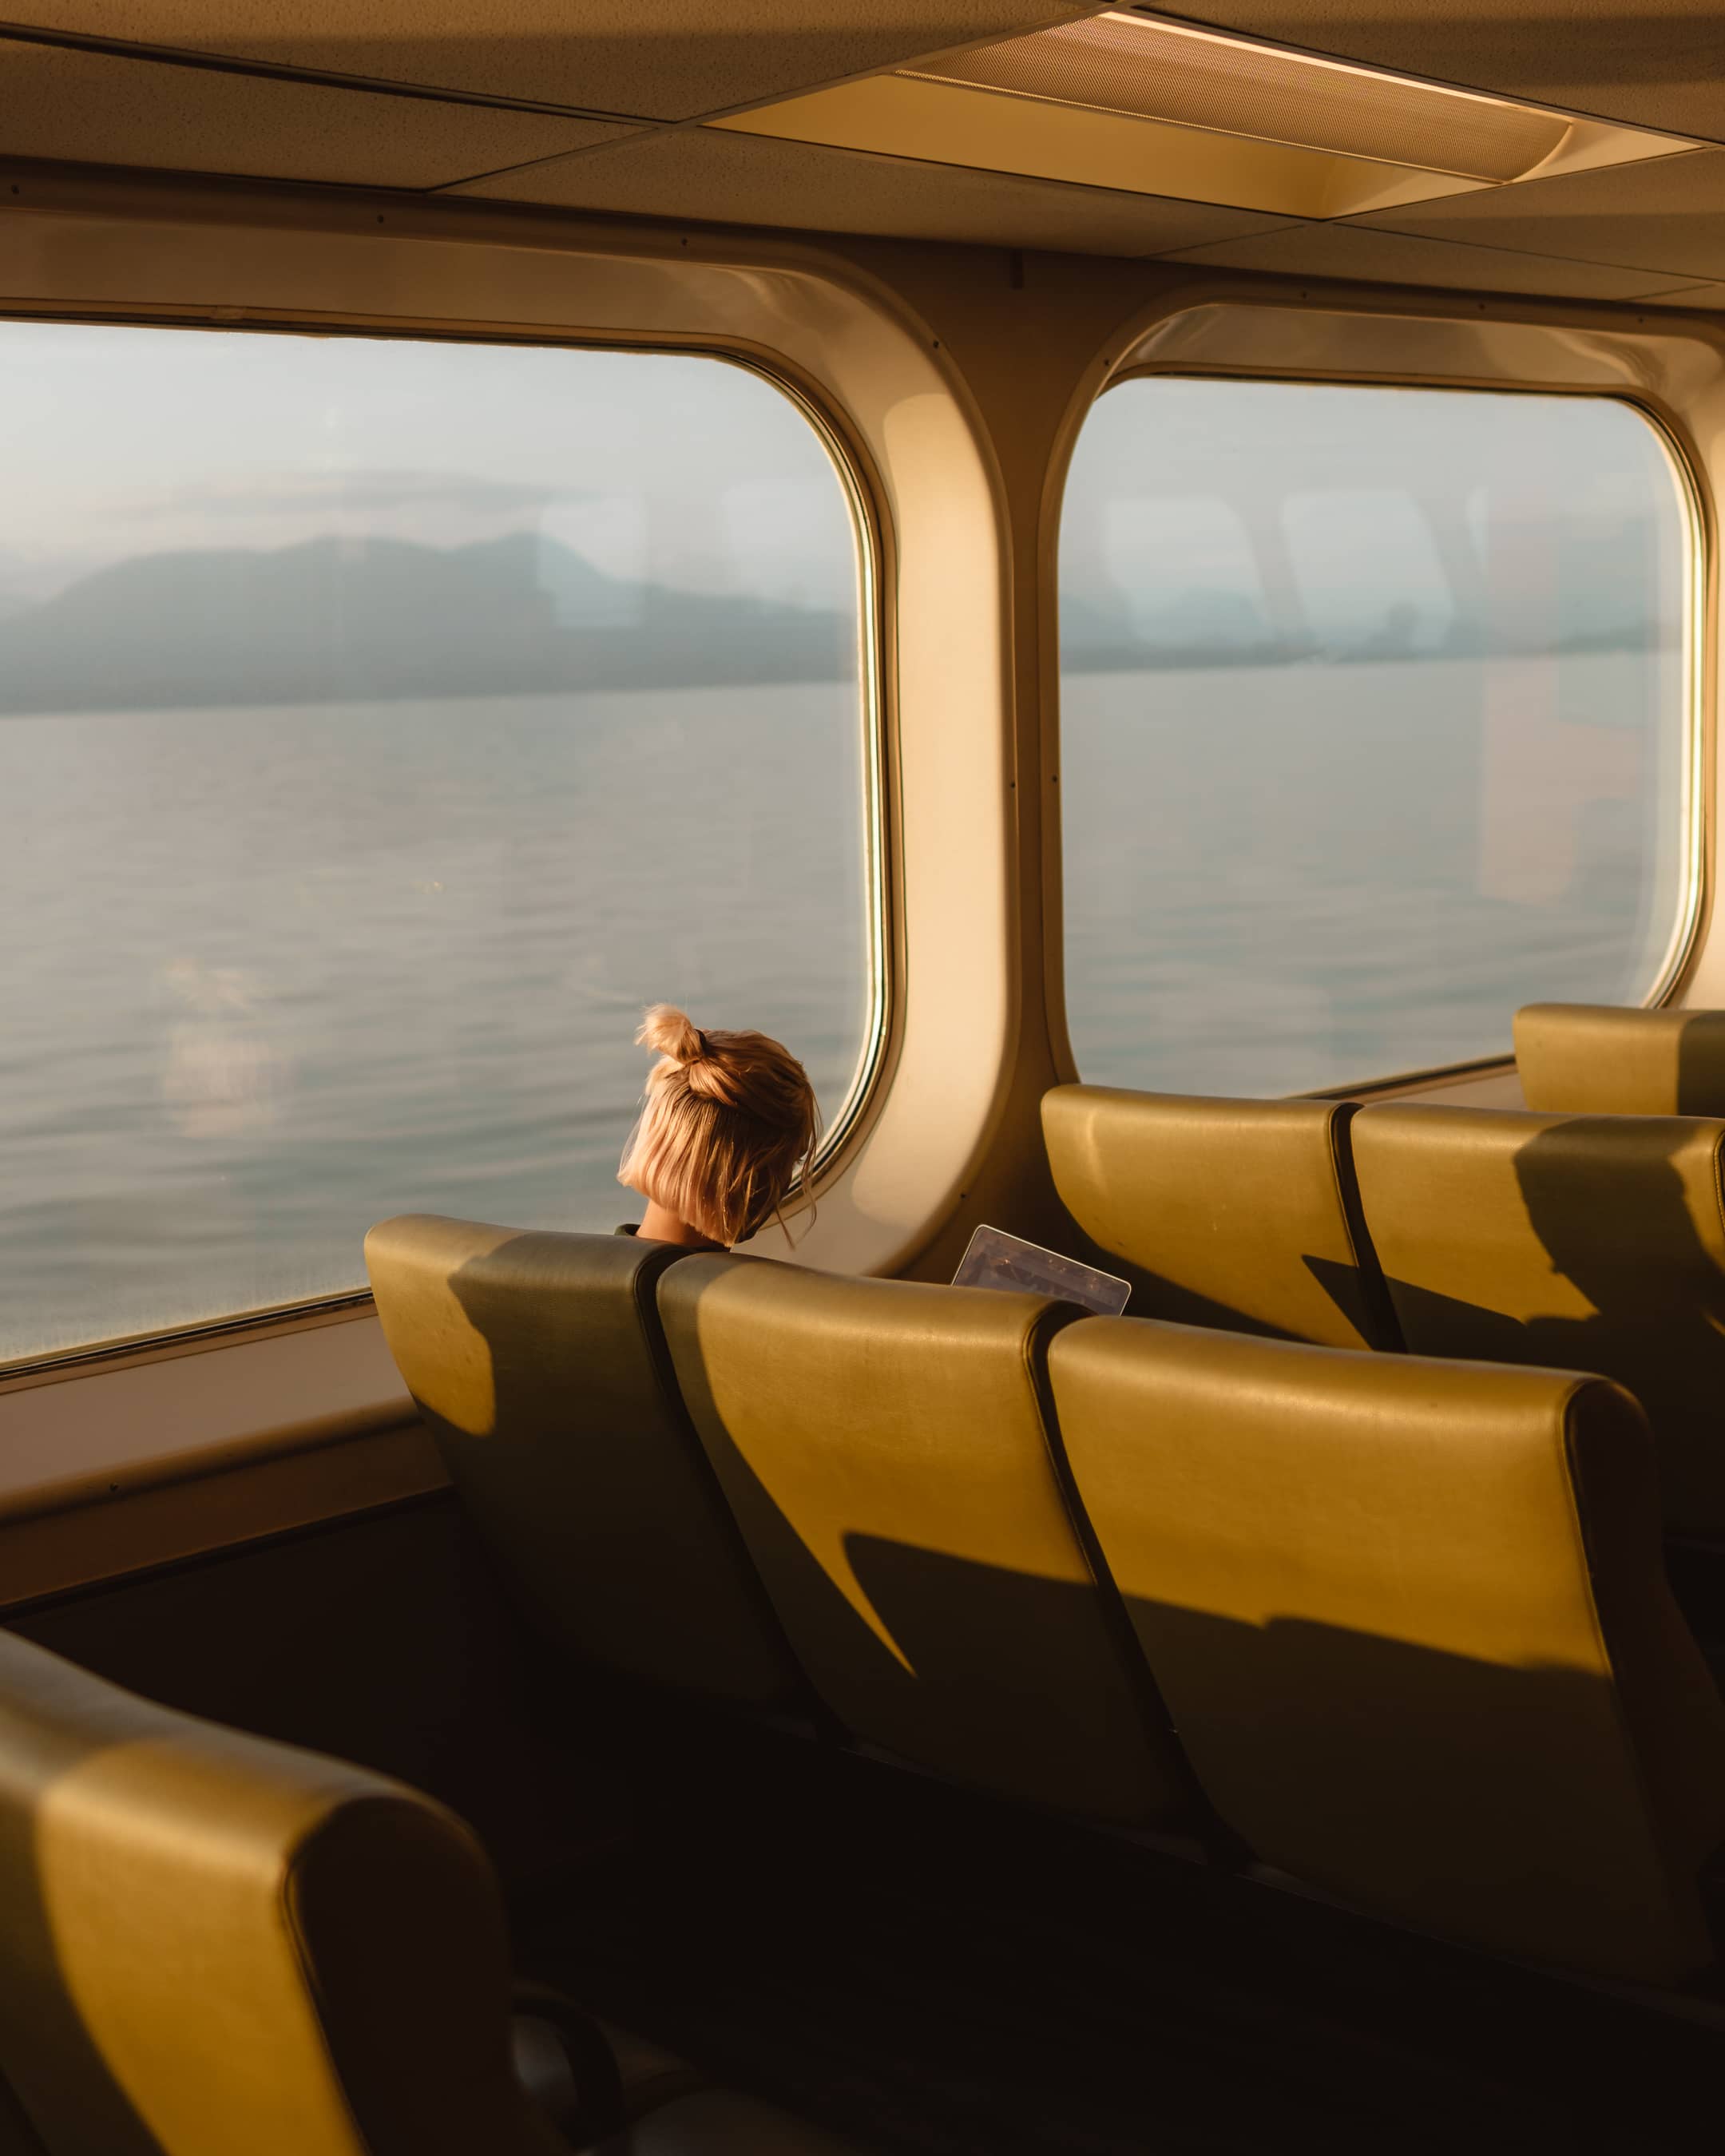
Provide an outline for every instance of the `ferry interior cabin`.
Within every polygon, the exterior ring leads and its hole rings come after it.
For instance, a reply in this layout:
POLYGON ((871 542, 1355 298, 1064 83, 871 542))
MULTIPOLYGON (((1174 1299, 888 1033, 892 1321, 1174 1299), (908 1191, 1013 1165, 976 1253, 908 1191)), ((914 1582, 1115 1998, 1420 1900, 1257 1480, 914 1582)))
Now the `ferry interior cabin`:
POLYGON ((0 2156, 1384 2156, 1688 2150, 1725 2105, 1725 939, 1718 891, 1719 501, 1725 490, 1725 37, 1702 0, 13 0, 0 51, 0 2156), (639 1168, 672 1095, 745 1150, 780 1127, 712 1075, 734 1031, 781 1042, 814 1087, 821 1128, 720 1234, 639 1168), (661 1004, 694 1045, 656 1065, 636 1035, 661 1004))

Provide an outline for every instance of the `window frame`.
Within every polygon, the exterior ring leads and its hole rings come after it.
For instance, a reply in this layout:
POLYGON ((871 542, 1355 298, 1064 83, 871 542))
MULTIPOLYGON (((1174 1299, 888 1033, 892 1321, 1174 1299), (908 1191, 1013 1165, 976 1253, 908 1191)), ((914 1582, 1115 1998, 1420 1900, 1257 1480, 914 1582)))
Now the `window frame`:
MULTIPOLYGON (((1401 352, 1387 366, 1281 362, 1226 350, 1254 340, 1230 334, 1245 316, 1256 332, 1292 313, 1307 323, 1317 316, 1345 344, 1362 328, 1404 333, 1417 350, 1423 331, 1453 326, 1476 336, 1507 325, 1481 320, 1485 302, 1471 315, 1409 312, 1394 303, 1359 313, 1310 307, 1313 290, 1302 288, 1298 300, 1222 301, 1157 312, 1137 329, 1069 418, 1057 472, 1050 476, 1051 526, 1046 536, 1052 660, 1045 671, 1045 704, 1056 796, 1063 749, 1060 716, 1062 678, 1058 582, 1060 539, 1072 456, 1084 425, 1104 396, 1129 381, 1165 377, 1609 400, 1628 406, 1652 429, 1675 478, 1685 533, 1683 604, 1679 905, 1659 971, 1639 1007, 1654 1009, 1676 1001, 1693 972, 1708 931, 1715 893, 1713 789, 1715 783, 1714 706, 1718 565, 1717 521, 1704 459, 1684 418, 1645 378, 1621 382, 1512 377, 1490 367, 1461 373, 1439 363, 1409 366, 1401 352), (1158 354, 1158 341, 1189 347, 1158 354), (1221 347, 1211 360, 1200 356, 1210 342, 1221 347)), ((1071 1044, 1066 1000, 1063 803, 1055 800, 1045 848, 1045 984, 1055 1064, 1066 1082, 1085 1082, 1071 1044)), ((1350 1100, 1514 1070, 1513 1047, 1499 1053, 1373 1075, 1289 1097, 1350 1100)), ((1540 324, 1526 324, 1535 348, 1570 341, 1540 324)), ((1488 361, 1495 348, 1488 335, 1481 340, 1488 361)), ((1362 303, 1357 290, 1346 296, 1354 308, 1362 303)))
MULTIPOLYGON (((903 943, 895 797, 896 712, 890 669, 891 526, 880 482, 860 434, 833 401, 784 356, 739 338, 493 330, 343 320, 339 325, 262 308, 233 311, 244 319, 221 319, 223 311, 95 309, 9 305, 0 308, 0 321, 357 341, 497 346, 703 358, 747 372, 783 396, 815 434, 834 468, 850 519, 856 549, 864 902, 867 1001, 860 1055, 846 1093, 821 1133, 804 1194, 785 1209, 788 1221, 814 1212, 873 1118, 895 1042, 903 943)), ((116 1336, 64 1350, 0 1359, 0 1393, 89 1368, 125 1368, 160 1353, 172 1358, 228 1342, 266 1338, 301 1322, 316 1325, 366 1313, 374 1298, 365 1286, 257 1306, 181 1325, 116 1336)))

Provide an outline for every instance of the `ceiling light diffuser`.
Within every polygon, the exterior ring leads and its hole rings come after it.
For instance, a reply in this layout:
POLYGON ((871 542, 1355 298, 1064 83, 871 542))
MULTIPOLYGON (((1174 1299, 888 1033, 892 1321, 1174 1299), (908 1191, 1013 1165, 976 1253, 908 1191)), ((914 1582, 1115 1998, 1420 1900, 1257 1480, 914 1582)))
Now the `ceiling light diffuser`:
POLYGON ((898 69, 902 76, 971 86, 1497 183, 1519 178, 1557 151, 1570 130, 1567 117, 1445 87, 1397 78, 1134 13, 1117 12, 970 49, 935 65, 898 69))
POLYGON ((1454 194, 1693 150, 1694 143, 1276 47, 1118 8, 1103 14, 957 51, 704 123, 711 127, 906 159, 1319 220, 1356 216, 1454 194))

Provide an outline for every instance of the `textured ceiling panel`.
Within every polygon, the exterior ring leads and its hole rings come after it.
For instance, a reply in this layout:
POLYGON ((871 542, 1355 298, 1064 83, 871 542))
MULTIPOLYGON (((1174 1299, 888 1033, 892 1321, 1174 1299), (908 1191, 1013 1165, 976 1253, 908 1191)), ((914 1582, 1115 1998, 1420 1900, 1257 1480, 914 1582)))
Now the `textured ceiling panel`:
POLYGON ((1359 222, 1371 227, 1669 273, 1702 280, 1725 275, 1725 151, 1708 151, 1545 180, 1373 215, 1359 222))
POLYGON ((408 188, 427 188, 626 133, 601 122, 249 77, 0 40, 0 154, 408 188))
POLYGON ((1717 0, 1444 0, 1440 7, 1408 0, 1190 0, 1168 11, 1199 22, 1479 88, 1681 134, 1725 138, 1725 44, 1717 0))
POLYGON ((680 218, 696 208, 703 219, 848 233, 1118 255, 1143 255, 1266 228, 1278 221, 1260 213, 849 152, 706 130, 689 130, 649 137, 483 182, 458 192, 593 210, 680 218))
POLYGON ((0 0, 0 15, 32 26, 405 83, 667 120, 692 116, 1090 12, 1095 0, 0 0))
POLYGON ((1532 295, 1628 300, 1671 291, 1670 280, 1663 272, 1618 269, 1477 245, 1466 245, 1348 226, 1314 223, 1182 252, 1180 260, 1250 270, 1532 295))

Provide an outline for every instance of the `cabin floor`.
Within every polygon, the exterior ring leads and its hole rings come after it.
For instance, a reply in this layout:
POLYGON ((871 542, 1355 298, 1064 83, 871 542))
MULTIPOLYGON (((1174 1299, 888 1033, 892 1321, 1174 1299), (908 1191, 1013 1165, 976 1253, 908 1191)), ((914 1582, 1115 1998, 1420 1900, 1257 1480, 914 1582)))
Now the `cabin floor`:
POLYGON ((770 2097, 863 2143, 937 2156, 1043 2156, 1043 2152, 1414 2151, 1676 2150, 1719 2105, 1725 2028, 1681 2020, 1634 2000, 1442 1946, 1268 1885, 1019 1810, 788 1736, 667 1716, 658 1702, 649 1721, 614 1709, 602 1748, 629 1761, 634 1818, 620 1839, 519 1901, 519 1964, 725 2082, 770 2097))

